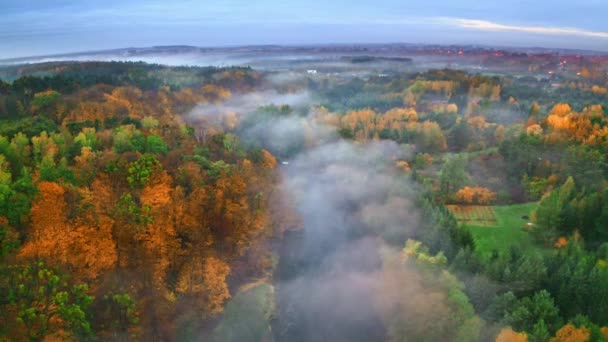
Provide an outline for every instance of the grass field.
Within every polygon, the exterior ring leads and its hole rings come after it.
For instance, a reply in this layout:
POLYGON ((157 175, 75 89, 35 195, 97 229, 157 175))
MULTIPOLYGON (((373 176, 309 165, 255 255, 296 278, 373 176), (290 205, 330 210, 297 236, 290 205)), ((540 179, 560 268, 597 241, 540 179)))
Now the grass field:
POLYGON ((448 207, 454 214, 459 222, 466 228, 470 229, 476 242, 476 250, 483 256, 489 256, 494 249, 503 252, 508 251, 512 245, 516 245, 522 248, 522 250, 536 250, 539 248, 533 244, 532 237, 522 228, 530 221, 521 217, 530 216, 531 212, 536 208, 537 203, 527 203, 521 204, 501 206, 455 206, 459 208, 448 207), (490 220, 490 213, 494 214, 494 220, 490 220))

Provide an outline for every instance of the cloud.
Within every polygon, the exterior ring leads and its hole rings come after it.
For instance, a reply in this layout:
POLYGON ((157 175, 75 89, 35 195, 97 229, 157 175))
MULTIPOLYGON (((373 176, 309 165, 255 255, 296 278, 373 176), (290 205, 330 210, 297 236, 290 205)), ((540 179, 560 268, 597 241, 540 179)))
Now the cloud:
POLYGON ((572 36, 577 36, 608 39, 608 32, 598 31, 591 31, 578 28, 566 27, 527 26, 519 25, 512 25, 502 24, 485 20, 468 19, 458 18, 446 18, 445 22, 462 28, 481 31, 504 32, 517 32, 549 35, 572 36))

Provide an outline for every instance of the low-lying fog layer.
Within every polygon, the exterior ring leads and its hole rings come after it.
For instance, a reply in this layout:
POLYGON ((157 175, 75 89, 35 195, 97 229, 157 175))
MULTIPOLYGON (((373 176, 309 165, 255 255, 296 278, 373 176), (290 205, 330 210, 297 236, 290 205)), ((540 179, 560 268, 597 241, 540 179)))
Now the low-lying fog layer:
POLYGON ((294 197, 297 209, 304 221, 304 231, 288 240, 283 247, 277 279, 277 299, 278 307, 276 336, 283 341, 303 340, 308 341, 366 341, 383 340, 385 334, 380 312, 383 293, 379 291, 386 279, 381 276, 383 261, 378 249, 385 244, 376 236, 399 233, 405 235, 411 230, 416 229, 419 218, 410 201, 408 191, 409 185, 394 173, 391 160, 404 157, 407 152, 395 144, 382 142, 361 146, 338 140, 299 154, 284 170, 285 193, 294 197))
POLYGON ((345 46, 327 51, 319 51, 311 47, 299 49, 291 48, 239 48, 211 49, 188 47, 133 48, 37 57, 29 57, 0 60, 0 66, 7 66, 34 63, 76 61, 113 61, 142 62, 174 66, 249 66, 258 70, 271 71, 307 73, 353 73, 353 75, 363 76, 380 72, 418 71, 433 68, 455 67, 479 71, 479 57, 427 55, 419 55, 414 52, 402 51, 398 49, 358 49, 354 47, 345 46))
MULTIPOLYGON (((303 229, 288 233, 277 251, 280 259, 274 279, 276 308, 272 331, 277 341, 381 341, 387 338, 386 320, 393 316, 418 322, 435 317, 442 308, 442 296, 425 288, 417 272, 398 262, 400 249, 385 244, 383 236, 395 241, 404 241, 415 234, 420 225, 421 215, 413 204, 414 186, 395 166, 395 161, 410 158, 411 149, 386 141, 357 144, 336 138, 333 129, 314 123, 313 114, 287 116, 271 121, 263 121, 238 131, 244 141, 274 150, 293 143, 299 132, 312 127, 316 133, 315 142, 306 149, 289 156, 289 164, 280 167, 283 194, 293 199, 297 211, 303 222, 303 229), (431 305, 425 310, 433 313, 420 315, 422 305, 431 305)), ((222 104, 200 105, 191 114, 189 119, 221 122, 221 114, 233 110, 243 122, 259 106, 288 104, 301 107, 312 103, 308 93, 285 95, 271 91, 236 96, 222 104)))

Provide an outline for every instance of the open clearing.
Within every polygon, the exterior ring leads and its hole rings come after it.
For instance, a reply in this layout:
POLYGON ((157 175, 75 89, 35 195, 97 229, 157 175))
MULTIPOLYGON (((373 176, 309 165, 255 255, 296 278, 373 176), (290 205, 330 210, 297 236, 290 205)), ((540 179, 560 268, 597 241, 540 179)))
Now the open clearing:
POLYGON ((533 252, 540 251, 538 247, 534 245, 532 238, 528 232, 523 229, 530 220, 523 217, 529 217, 532 211, 537 207, 537 203, 527 203, 523 204, 519 204, 500 206, 447 206, 449 210, 453 213, 460 224, 465 228, 470 229, 476 242, 476 252, 483 256, 489 256, 494 249, 501 253, 508 251, 513 246, 519 247, 526 252, 533 252))

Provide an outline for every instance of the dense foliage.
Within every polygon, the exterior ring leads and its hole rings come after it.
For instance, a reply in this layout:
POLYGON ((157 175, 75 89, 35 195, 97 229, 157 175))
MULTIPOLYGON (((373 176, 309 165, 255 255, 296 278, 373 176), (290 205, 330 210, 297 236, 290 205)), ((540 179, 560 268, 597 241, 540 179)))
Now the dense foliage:
MULTIPOLYGON (((0 101, 3 105, 0 145, 0 215, 2 252, 1 313, 0 333, 12 340, 39 340, 46 336, 68 339, 127 337, 148 340, 155 336, 173 336, 175 330, 202 322, 222 311, 232 279, 262 275, 269 271, 268 255, 252 251, 252 247, 265 244, 272 231, 267 206, 276 163, 273 156, 265 150, 247 149, 235 142, 227 149, 226 142, 235 137, 219 134, 208 140, 201 140, 179 115, 205 101, 214 102, 216 92, 245 91, 258 76, 251 71, 238 69, 214 69, 186 70, 196 74, 196 86, 177 89, 150 83, 147 71, 170 72, 165 68, 136 64, 103 64, 67 66, 67 72, 51 77, 25 77, 12 82, 0 101), (243 270, 232 270, 233 263, 240 263, 243 270)), ((170 77, 179 77, 186 71, 177 69, 170 77)))
MULTIPOLYGON (((389 340, 602 341, 608 339, 608 132, 606 76, 582 73, 566 77, 557 85, 539 77, 489 76, 448 69, 360 78, 319 75, 285 84, 274 85, 264 74, 248 68, 176 68, 140 63, 84 63, 35 64, 18 71, 4 70, 7 81, 0 84, 0 340, 192 340, 204 335, 212 339, 269 338, 273 306, 271 278, 281 254, 275 251, 285 231, 301 226, 288 198, 278 198, 279 176, 276 156, 284 160, 320 144, 321 139, 338 139, 362 145, 380 141, 393 141, 408 157, 387 160, 398 176, 414 184, 413 205, 396 210, 415 210, 421 218, 416 230, 383 235, 372 229, 364 232, 402 250, 400 254, 383 253, 378 277, 391 279, 378 288, 379 315, 389 340), (273 86, 285 93, 310 92, 316 102, 310 108, 271 102, 238 114, 229 101, 273 86), (516 231, 519 240, 492 242, 486 230, 516 231), (273 124, 288 126, 286 143, 259 127, 273 124), (527 202, 534 210, 516 218, 506 207, 527 202), (239 314, 248 315, 246 326, 238 325, 239 314), (332 131, 320 139, 319 130, 332 131), (400 291, 406 281, 411 292, 400 291), (195 115, 201 110, 211 114, 203 117, 195 115)), ((372 181, 352 187, 374 187, 372 181)))

